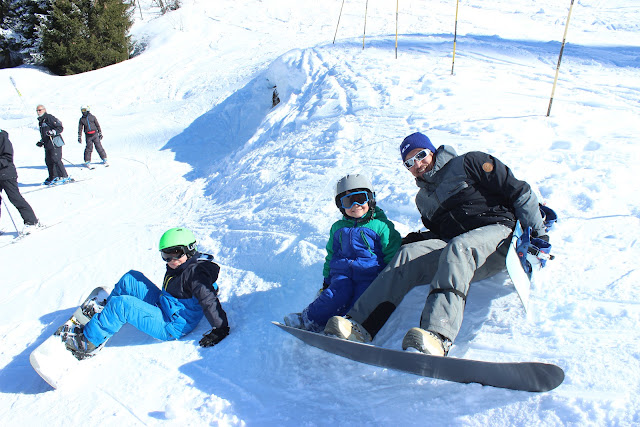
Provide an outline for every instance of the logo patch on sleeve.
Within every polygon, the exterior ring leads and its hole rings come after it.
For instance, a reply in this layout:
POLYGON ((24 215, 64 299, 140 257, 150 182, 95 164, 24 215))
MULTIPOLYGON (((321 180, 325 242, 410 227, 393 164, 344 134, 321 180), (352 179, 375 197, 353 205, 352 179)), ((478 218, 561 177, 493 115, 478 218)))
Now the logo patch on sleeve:
POLYGON ((482 166, 482 168, 485 172, 489 173, 493 171, 494 169, 494 168, 493 164, 489 162, 485 162, 482 166))

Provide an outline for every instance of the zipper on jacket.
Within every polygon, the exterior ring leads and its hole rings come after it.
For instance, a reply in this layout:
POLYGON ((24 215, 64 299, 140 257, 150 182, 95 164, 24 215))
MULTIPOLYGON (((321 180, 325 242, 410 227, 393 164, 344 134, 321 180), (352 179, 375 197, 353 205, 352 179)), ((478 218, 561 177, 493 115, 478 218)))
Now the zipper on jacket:
POLYGON ((453 221, 457 224, 462 231, 463 232, 458 234, 461 234, 465 233, 470 230, 468 230, 455 218, 451 211, 448 211, 448 214, 453 221))
POLYGON ((369 244, 364 232, 360 228, 360 233, 361 237, 370 253, 374 255, 375 255, 375 253, 369 244))

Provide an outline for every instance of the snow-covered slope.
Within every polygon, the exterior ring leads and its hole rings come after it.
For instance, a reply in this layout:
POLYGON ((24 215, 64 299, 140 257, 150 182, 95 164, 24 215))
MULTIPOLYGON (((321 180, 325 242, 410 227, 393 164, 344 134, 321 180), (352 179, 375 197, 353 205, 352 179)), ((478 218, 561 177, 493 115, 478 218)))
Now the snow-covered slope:
MULTIPOLYGON (((365 2, 345 2, 334 44, 341 1, 234 1, 210 2, 189 0, 179 10, 160 17, 144 0, 133 29, 136 39, 147 42, 147 51, 127 62, 77 76, 57 77, 35 68, 0 69, 0 127, 11 134, 21 189, 43 223, 57 225, 0 250, 0 338, 0 415, 5 425, 66 425, 70 423, 117 425, 566 425, 632 425, 640 420, 640 315, 638 281, 640 198, 635 190, 640 108, 640 12, 627 1, 578 1, 574 6, 551 116, 545 117, 569 5, 550 0, 460 2, 455 72, 451 74, 455 5, 445 0, 400 2, 398 55, 395 59, 395 5, 369 1, 364 51, 362 43, 365 2), (449 144, 460 152, 479 150, 494 154, 535 187, 560 218, 551 236, 556 259, 548 264, 532 294, 532 312, 526 316, 505 273, 472 286, 462 329, 450 357, 557 363, 566 371, 565 383, 552 393, 534 394, 437 381, 354 363, 305 346, 269 323, 310 303, 320 285, 329 227, 339 216, 331 193, 336 180, 348 172, 370 175, 380 204, 402 234, 422 227, 413 200, 417 188, 400 162, 398 147, 403 137, 416 130, 426 133, 436 145, 449 144), (29 367, 28 354, 47 338, 96 284, 112 284, 129 269, 140 270, 158 284, 165 269, 156 247, 162 231, 181 224, 194 230, 201 250, 213 254, 221 266, 221 299, 230 319, 232 334, 215 348, 198 348, 199 337, 209 329, 206 321, 182 341, 160 342, 128 326, 112 338, 100 356, 90 360, 76 385, 54 391, 29 367), (40 102, 65 125, 67 171, 81 183, 34 192, 46 176, 34 107, 40 102), (79 106, 88 102, 103 127, 111 168, 81 169, 83 147, 75 142, 79 106), (282 102, 272 109, 272 86, 276 85, 282 102)), ((406 330, 417 325, 427 287, 419 287, 408 296, 376 338, 376 344, 397 349, 406 330)), ((2 205, 0 246, 15 235, 8 213, 18 222, 18 212, 2 205)))

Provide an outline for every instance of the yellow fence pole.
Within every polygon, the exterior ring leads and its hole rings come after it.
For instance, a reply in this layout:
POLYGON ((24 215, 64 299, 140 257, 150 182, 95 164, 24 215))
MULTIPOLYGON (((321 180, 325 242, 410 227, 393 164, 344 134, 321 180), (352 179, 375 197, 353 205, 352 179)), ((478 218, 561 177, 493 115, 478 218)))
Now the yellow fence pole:
POLYGON ((456 10, 455 17, 454 36, 453 49, 452 64, 451 73, 453 76, 454 72, 454 67, 456 48, 457 32, 458 12, 459 0, 456 0, 456 10))
POLYGON ((568 28, 571 15, 572 8, 575 0, 571 0, 571 2, 569 10, 563 38, 562 44, 556 69, 554 81, 550 100, 547 113, 547 117, 549 117, 553 100, 559 72, 563 52, 565 45, 568 28))

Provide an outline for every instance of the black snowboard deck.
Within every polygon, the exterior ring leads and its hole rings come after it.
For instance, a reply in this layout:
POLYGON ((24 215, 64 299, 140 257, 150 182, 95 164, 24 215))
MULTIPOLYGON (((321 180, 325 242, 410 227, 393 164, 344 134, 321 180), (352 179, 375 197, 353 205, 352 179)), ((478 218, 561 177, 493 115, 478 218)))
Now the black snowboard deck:
POLYGON ((547 392, 557 387, 564 381, 564 371, 556 365, 538 362, 491 362, 449 357, 442 357, 413 352, 395 350, 347 340, 294 328, 276 322, 272 323, 309 345, 358 362, 432 378, 463 383, 478 383, 483 385, 522 391, 537 392, 547 392))

